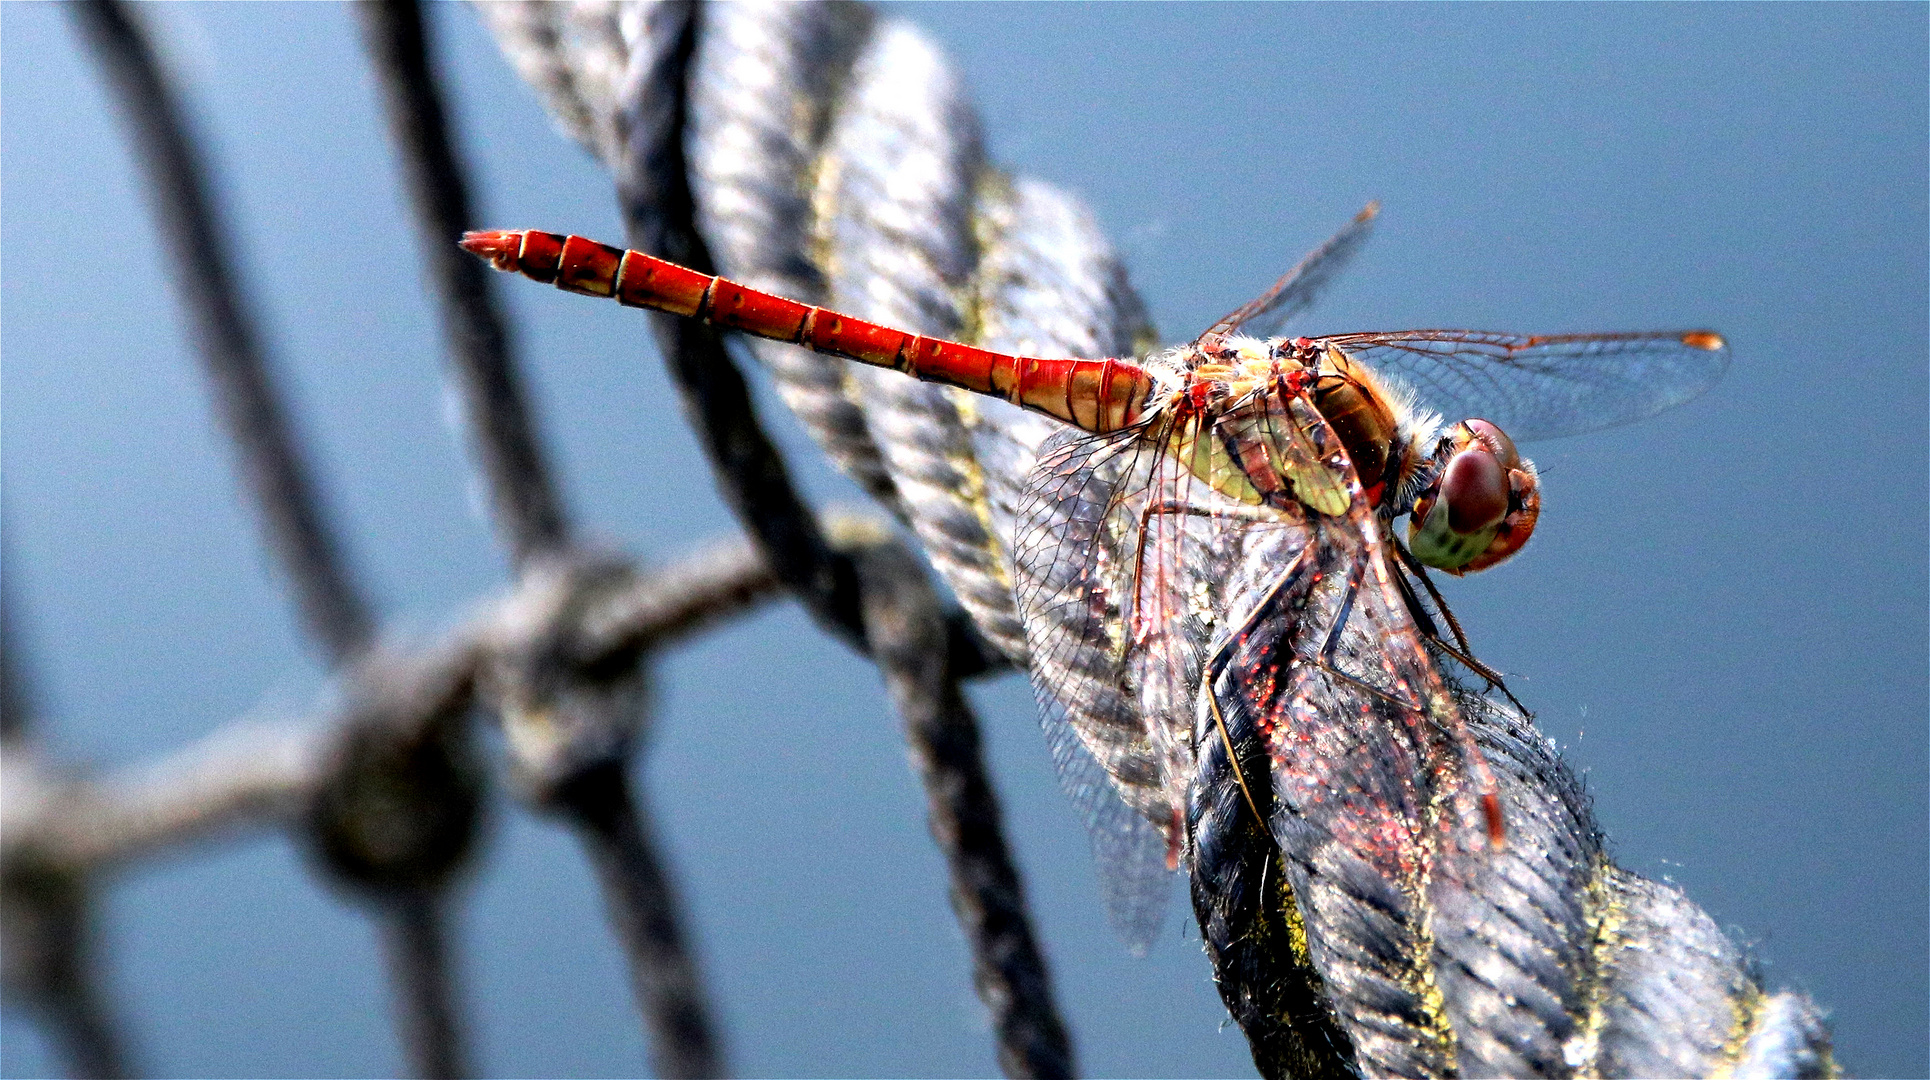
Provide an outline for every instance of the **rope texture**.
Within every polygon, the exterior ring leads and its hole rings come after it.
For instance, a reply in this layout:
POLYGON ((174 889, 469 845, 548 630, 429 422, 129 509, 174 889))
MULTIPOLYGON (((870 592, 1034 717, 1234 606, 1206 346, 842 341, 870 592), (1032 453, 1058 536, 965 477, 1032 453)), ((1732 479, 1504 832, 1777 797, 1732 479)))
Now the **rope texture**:
MULTIPOLYGON (((912 758, 926 791, 928 826, 948 860, 953 908, 972 948, 976 988, 993 1021, 1002 1068, 1013 1077, 1060 1077, 1072 1075, 1072 1051, 1025 906, 1022 884, 1003 839, 997 802, 983 763, 976 720, 957 683, 963 670, 984 670, 986 649, 964 623, 944 613, 910 550, 894 539, 862 559, 829 550, 812 516, 789 483, 784 461, 762 429, 746 385, 719 332, 709 325, 655 313, 649 318, 691 421, 703 439, 719 488, 778 574, 828 631, 854 639, 878 665, 905 725, 912 758)), ((716 265, 699 227, 685 138, 692 114, 689 89, 703 12, 689 3, 625 8, 621 25, 631 56, 621 92, 623 152, 614 172, 631 245, 698 268, 716 265)))
MULTIPOLYGON (((1506 851, 1469 856, 1416 891, 1345 862, 1289 821, 1255 822, 1239 794, 1224 746, 1204 741, 1191 791, 1193 903, 1223 996, 1265 1075, 1518 1076, 1834 1076, 1824 1020, 1804 996, 1764 991, 1744 951, 1679 891, 1614 867, 1581 785, 1550 743, 1515 711, 1456 686, 1455 695, 1496 775, 1510 830, 1506 851)), ((1074 198, 1039 182, 1003 175, 986 161, 976 119, 943 55, 912 26, 857 5, 746 2, 705 6, 698 22, 685 147, 698 220, 719 272, 758 287, 902 328, 1035 355, 1122 356, 1153 340, 1145 314, 1109 244, 1074 198)), ((1012 599, 1012 519, 1040 445, 1057 425, 1007 405, 777 344, 750 343, 781 394, 833 461, 908 524, 988 642, 1025 664, 1025 640, 1012 599)), ((508 60, 538 90, 562 131, 615 169, 625 146, 623 75, 631 63, 624 28, 647 24, 653 4, 480 4, 508 60)))

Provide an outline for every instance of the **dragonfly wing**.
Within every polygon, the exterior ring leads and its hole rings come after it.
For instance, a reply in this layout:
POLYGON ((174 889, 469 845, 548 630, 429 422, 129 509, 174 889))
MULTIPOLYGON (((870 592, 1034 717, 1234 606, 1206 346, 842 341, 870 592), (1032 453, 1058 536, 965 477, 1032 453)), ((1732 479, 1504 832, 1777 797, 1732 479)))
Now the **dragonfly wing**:
MULTIPOLYGON (((1402 1075, 1452 1072, 1454 1045, 1437 992, 1435 945, 1440 934, 1457 932, 1433 925, 1434 897, 1459 889, 1487 848, 1479 797, 1485 767, 1396 585, 1379 524, 1349 467, 1344 475, 1352 500, 1343 515, 1308 515, 1309 536, 1250 528, 1226 577, 1228 611, 1238 613, 1215 656, 1214 683, 1203 689, 1199 738, 1224 737, 1240 748, 1263 746, 1268 776, 1246 778, 1256 785, 1305 923, 1310 958, 1330 984, 1346 984, 1353 999, 1365 984, 1384 1008, 1372 1016, 1342 1016, 1365 1067, 1402 1075)), ((1339 441, 1304 399, 1288 402, 1317 452, 1328 453, 1339 441)))
POLYGON ((1685 331, 1533 336, 1461 330, 1421 330, 1337 335, 1321 339, 1409 387, 1422 403, 1452 421, 1473 417, 1490 420, 1519 441, 1573 435, 1629 423, 1689 401, 1714 385, 1727 367, 1730 352, 1721 336, 1710 331, 1685 331))
MULTIPOLYGON (((1144 309, 1091 215, 1068 194, 1036 180, 987 183, 979 196, 978 345, 1001 352, 1042 357, 1132 356, 1152 333, 1144 309)), ((1045 439, 1063 426, 1058 421, 998 399, 946 387, 959 419, 969 432, 976 461, 965 471, 983 496, 972 509, 990 519, 990 535, 999 541, 1000 579, 1007 609, 1012 608, 1011 547, 1018 507, 1024 502, 1027 482, 1045 439)), ((999 644, 1023 667, 1028 664, 1022 632, 998 635, 999 644)), ((947 576, 961 600, 971 590, 947 576)), ((972 607, 983 629, 995 624, 972 607)))
POLYGON ((1109 923, 1134 955, 1144 956, 1161 930, 1170 897, 1173 876, 1167 864, 1168 836, 1141 811, 1130 804, 1079 733, 1084 725, 1074 723, 1064 705, 1040 691, 1038 697, 1052 759, 1063 790, 1072 799, 1086 827, 1099 877, 1100 894, 1109 923))
POLYGON ((1062 780, 1087 817, 1115 923, 1130 943, 1143 944, 1154 932, 1184 845, 1184 789, 1192 767, 1191 721, 1203 651, 1210 640, 1218 545, 1224 541, 1224 514, 1236 512, 1241 504, 1212 490, 1165 448, 1174 440, 1137 430, 1106 436, 1057 435, 1043 447, 1020 518, 1016 549, 1017 593, 1043 719, 1057 748, 1062 780))
POLYGON ((1137 702, 1128 683, 1125 633, 1127 574, 1111 523, 1122 488, 1147 450, 1134 433, 1087 437, 1067 429, 1045 441, 1019 513, 1015 547, 1016 599, 1025 626, 1035 692, 1060 779, 1090 830, 1110 919, 1126 942, 1141 952, 1158 930, 1171 881, 1165 871, 1167 840, 1158 825, 1164 800, 1163 778, 1137 702))
POLYGON ((1268 291, 1223 318, 1207 332, 1207 336, 1241 334, 1257 337, 1271 337, 1292 317, 1310 307, 1322 289, 1341 272, 1366 241, 1378 211, 1378 203, 1370 203, 1342 230, 1281 277, 1268 291))

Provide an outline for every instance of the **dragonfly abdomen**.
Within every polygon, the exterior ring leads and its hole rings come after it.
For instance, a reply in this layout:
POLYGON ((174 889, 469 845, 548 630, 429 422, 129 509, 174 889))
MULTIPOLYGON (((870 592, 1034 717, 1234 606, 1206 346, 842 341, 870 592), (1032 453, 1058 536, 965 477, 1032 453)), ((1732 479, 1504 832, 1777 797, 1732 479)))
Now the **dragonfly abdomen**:
POLYGON ((1100 435, 1137 423, 1154 380, 1139 364, 1121 359, 1045 358, 1013 355, 893 329, 816 306, 804 304, 632 250, 627 251, 578 236, 523 230, 468 233, 462 246, 498 267, 580 294, 613 298, 626 305, 660 310, 871 365, 895 369, 920 379, 999 397, 1100 435))

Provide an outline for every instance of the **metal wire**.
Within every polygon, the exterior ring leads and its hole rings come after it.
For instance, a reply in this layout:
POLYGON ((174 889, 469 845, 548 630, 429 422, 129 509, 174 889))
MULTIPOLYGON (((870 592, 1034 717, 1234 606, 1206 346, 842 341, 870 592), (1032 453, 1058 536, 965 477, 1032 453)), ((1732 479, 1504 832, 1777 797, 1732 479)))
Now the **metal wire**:
MULTIPOLYGON (((1742 951, 1680 892, 1614 867, 1579 783, 1550 743, 1512 709, 1463 691, 1459 701, 1498 779, 1510 826, 1507 850, 1450 873, 1416 895, 1328 859, 1315 836, 1295 834, 1291 821, 1256 822, 1232 793, 1226 758, 1207 751, 1194 784, 1194 903, 1222 992, 1265 1074, 1604 1076, 1833 1073, 1826 1030, 1815 1007, 1799 994, 1765 992, 1742 951)), ((698 220, 722 271, 756 285, 911 329, 1045 354, 1109 355, 1148 337, 1143 314, 1104 242, 1063 195, 1001 176, 982 159, 974 119, 940 53, 908 25, 844 5, 729 4, 707 7, 693 30, 694 74, 685 88, 694 122, 684 144, 698 220), (999 260, 1016 249, 1051 272, 1019 279, 999 260)), ((894 376, 761 344, 755 350, 832 460, 907 519, 987 639, 1021 663, 1025 659, 1009 592, 1010 507, 1046 430, 1039 421, 894 376)), ((626 67, 616 36, 588 27, 668 18, 657 5, 483 5, 506 56, 543 94, 561 128, 613 166, 638 109, 675 110, 672 98, 629 104, 612 73, 626 67)))

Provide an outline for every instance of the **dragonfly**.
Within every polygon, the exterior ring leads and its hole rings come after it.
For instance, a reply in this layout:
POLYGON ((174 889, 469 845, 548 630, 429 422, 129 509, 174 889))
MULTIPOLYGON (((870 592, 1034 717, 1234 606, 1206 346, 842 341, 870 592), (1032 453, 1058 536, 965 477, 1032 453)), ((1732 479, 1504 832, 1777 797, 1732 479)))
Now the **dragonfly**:
POLYGON ((1539 473, 1513 442, 1589 432, 1642 419, 1696 397, 1719 379, 1729 360, 1726 340, 1713 330, 1537 335, 1442 329, 1279 337, 1362 248, 1378 211, 1373 203, 1260 295, 1219 320, 1192 342, 1139 358, 1027 357, 900 331, 593 240, 535 230, 468 232, 460 244, 496 267, 574 292, 674 314, 1002 399, 1060 422, 1028 477, 1012 543, 1015 593, 1043 718, 1063 781, 1091 829, 1110 921, 1137 950, 1150 940, 1188 846, 1187 786, 1207 740, 1223 745, 1246 807, 1287 850, 1320 850, 1330 865, 1364 864, 1387 881, 1415 883, 1506 843, 1506 808, 1438 661, 1451 659, 1506 694, 1500 675, 1477 660, 1427 570, 1460 576, 1496 566, 1522 550, 1542 511, 1539 473))

